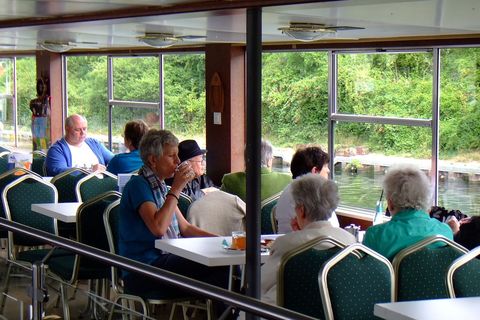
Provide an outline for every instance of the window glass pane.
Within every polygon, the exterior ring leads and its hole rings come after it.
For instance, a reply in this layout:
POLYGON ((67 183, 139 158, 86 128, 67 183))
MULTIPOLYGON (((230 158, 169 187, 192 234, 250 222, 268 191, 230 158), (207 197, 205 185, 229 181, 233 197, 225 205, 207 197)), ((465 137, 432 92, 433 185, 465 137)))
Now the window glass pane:
POLYGON ((13 91, 13 59, 9 58, 0 59, 0 95, 12 95, 13 91))
POLYGON ((298 144, 313 143, 326 143, 328 132, 328 68, 326 52, 286 52, 282 53, 263 53, 262 83, 262 134, 273 143, 280 146, 292 148, 298 144))
POLYGON ((32 123, 32 113, 30 109, 30 101, 37 98, 36 83, 36 61, 35 57, 16 58, 17 86, 17 101, 18 131, 19 132, 18 139, 18 148, 27 151, 33 151, 32 133, 31 129, 32 123))
POLYGON ((67 58, 68 115, 77 113, 83 115, 88 121, 88 136, 96 138, 105 143, 108 141, 108 108, 107 81, 107 58, 104 56, 72 56, 67 58))
POLYGON ((383 179, 385 171, 390 165, 398 163, 411 163, 415 164, 427 172, 431 167, 431 128, 373 124, 353 123, 340 122, 335 128, 335 163, 334 178, 338 185, 341 205, 374 210, 381 193, 383 179))
POLYGON ((172 131, 180 140, 187 139, 195 139, 201 146, 205 145, 205 75, 205 58, 204 54, 173 54, 171 55, 164 55, 164 96, 165 128, 172 131))
POLYGON ((0 128, 0 142, 2 146, 9 147, 15 147, 15 137, 13 113, 12 99, 9 97, 2 96, 4 97, 0 97, 0 119, 1 123, 0 128))
POLYGON ((129 121, 137 119, 143 120, 148 124, 150 128, 160 129, 159 118, 158 110, 154 109, 121 107, 115 106, 112 110, 112 152, 116 153, 121 152, 126 152, 124 144, 123 135, 125 124, 129 121))
POLYGON ((113 63, 113 96, 114 100, 153 102, 159 102, 159 56, 152 56, 150 57, 116 57, 112 59, 113 63))
POLYGON ((480 117, 480 48, 454 48, 441 50, 440 123, 440 147, 439 204, 449 210, 457 209, 469 215, 480 215, 480 127, 479 123, 480 117))
POLYGON ((426 53, 352 54, 338 54, 338 113, 349 114, 431 119, 432 100, 432 53, 426 53))

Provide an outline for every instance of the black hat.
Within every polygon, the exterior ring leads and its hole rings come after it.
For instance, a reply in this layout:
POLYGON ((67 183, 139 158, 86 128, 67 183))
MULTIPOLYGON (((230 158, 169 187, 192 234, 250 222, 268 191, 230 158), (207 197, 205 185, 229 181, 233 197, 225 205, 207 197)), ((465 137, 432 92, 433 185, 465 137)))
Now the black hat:
POLYGON ((200 149, 200 148, 195 140, 185 140, 181 142, 180 142, 178 146, 178 151, 179 149, 178 155, 180 159, 181 162, 188 160, 196 156, 205 154, 208 151, 204 149, 200 149))

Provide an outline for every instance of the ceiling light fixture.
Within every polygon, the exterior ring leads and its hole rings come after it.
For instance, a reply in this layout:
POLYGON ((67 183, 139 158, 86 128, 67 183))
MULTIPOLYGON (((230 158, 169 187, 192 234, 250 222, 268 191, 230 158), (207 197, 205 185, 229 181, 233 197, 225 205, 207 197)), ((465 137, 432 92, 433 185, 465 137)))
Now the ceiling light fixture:
POLYGON ((181 38, 176 37, 172 34, 164 33, 147 33, 143 36, 138 38, 138 40, 150 46, 158 48, 164 48, 169 47, 181 41, 181 38))
POLYGON ((69 42, 68 43, 62 42, 45 41, 41 43, 38 44, 41 48, 50 52, 59 53, 65 52, 70 50, 75 47, 74 45, 69 42))
POLYGON ((285 27, 277 28, 283 33, 297 40, 308 42, 309 41, 313 41, 329 35, 335 33, 336 31, 332 29, 329 29, 326 25, 322 24, 310 23, 298 23, 292 22, 289 27, 285 27))

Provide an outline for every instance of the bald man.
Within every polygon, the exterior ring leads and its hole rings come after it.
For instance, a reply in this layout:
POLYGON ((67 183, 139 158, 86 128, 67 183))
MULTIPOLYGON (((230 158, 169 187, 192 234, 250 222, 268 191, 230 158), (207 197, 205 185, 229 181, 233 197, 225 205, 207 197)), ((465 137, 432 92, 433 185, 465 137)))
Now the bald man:
POLYGON ((113 155, 102 143, 95 139, 91 138, 87 138, 87 120, 81 115, 75 114, 66 118, 65 123, 65 136, 52 145, 48 151, 45 163, 48 176, 54 176, 73 167, 77 167, 89 169, 93 171, 104 171, 108 163, 113 155))

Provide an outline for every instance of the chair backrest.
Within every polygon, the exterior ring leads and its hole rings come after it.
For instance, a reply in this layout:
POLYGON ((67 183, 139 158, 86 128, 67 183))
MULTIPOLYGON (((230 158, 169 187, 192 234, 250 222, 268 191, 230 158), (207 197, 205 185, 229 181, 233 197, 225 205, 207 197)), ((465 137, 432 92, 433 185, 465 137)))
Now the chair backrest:
POLYGON ((58 191, 59 198, 59 202, 77 202, 77 196, 75 192, 75 188, 79 180, 88 175, 89 172, 81 168, 72 168, 59 174, 52 178, 51 183, 54 184, 58 191))
MULTIPOLYGON (((103 216, 105 211, 110 204, 121 198, 121 194, 116 191, 109 191, 85 202, 78 208, 77 215, 77 221, 76 225, 77 229, 77 241, 84 244, 109 252, 110 250, 104 223, 103 216)), ((104 273, 105 274, 109 273, 110 267, 95 260, 86 258, 78 254, 77 257, 72 276, 71 282, 74 282, 80 268, 105 268, 104 273)))
POLYGON ((356 319, 358 320, 374 318, 374 305, 377 303, 392 302, 394 297, 394 279, 393 268, 390 262, 384 257, 360 243, 355 243, 342 250, 324 264, 323 268, 319 274, 318 279, 325 315, 325 319, 356 319))
POLYGON ((282 192, 280 192, 262 201, 261 206, 261 234, 273 234, 277 233, 278 227, 277 229, 277 224, 274 213, 275 208, 278 200, 282 192))
POLYGON ((447 298, 449 297, 446 279, 448 270, 452 262, 457 258, 467 252, 467 249, 456 243, 442 236, 432 236, 404 249, 397 253, 393 260, 393 264, 395 272, 396 290, 396 301, 404 301, 447 298))
POLYGON ((298 247, 286 253, 282 258, 278 272, 277 279, 277 304, 282 307, 320 319, 324 319, 324 313, 318 283, 318 275, 323 263, 348 245, 346 245, 333 238, 324 236, 313 239, 298 247))
MULTIPOLYGON (((105 210, 103 218, 104 222, 104 226, 106 231, 109 248, 110 253, 114 254, 118 254, 119 232, 120 208, 120 199, 119 199, 112 202, 105 210)), ((115 267, 112 266, 112 287, 115 292, 119 294, 119 270, 115 267)))
POLYGON ((33 159, 31 167, 31 170, 41 176, 46 176, 45 167, 44 163, 45 164, 46 155, 43 151, 35 150, 37 151, 33 151, 33 159))
MULTIPOLYGON (((52 185, 36 175, 30 174, 24 174, 11 182, 3 189, 2 196, 3 206, 7 219, 41 230, 54 234, 57 234, 56 220, 41 214, 31 211, 31 205, 35 203, 53 203, 57 202, 58 197, 56 188, 52 185)), ((20 235, 9 232, 9 238, 10 248, 13 248, 13 245, 30 246, 44 245, 44 242, 20 235)))
POLYGON ((3 173, 8 171, 9 170, 8 161, 8 155, 11 153, 8 151, 4 151, 0 152, 0 173, 3 173))
POLYGON ((185 193, 181 192, 179 196, 179 200, 177 205, 182 214, 186 219, 188 211, 188 210, 193 201, 193 199, 185 193))
POLYGON ((86 201, 94 198, 103 193, 110 191, 117 191, 118 187, 118 181, 117 176, 112 174, 108 172, 103 172, 101 173, 92 173, 80 179, 77 183, 75 187, 75 192, 77 201, 86 201))
POLYGON ((478 259, 480 255, 480 246, 475 248, 453 261, 447 273, 447 283, 449 294, 451 298, 462 297, 469 297, 480 296, 480 259, 478 259))

